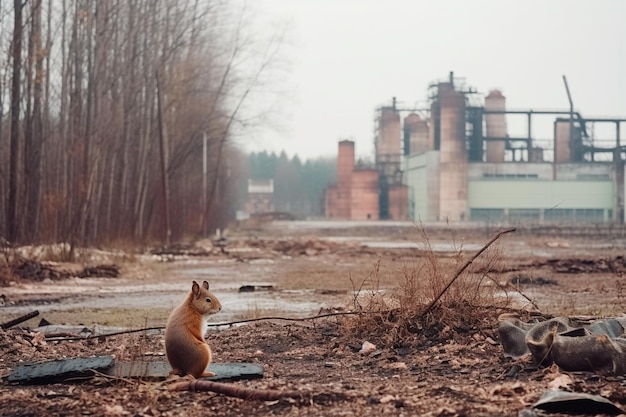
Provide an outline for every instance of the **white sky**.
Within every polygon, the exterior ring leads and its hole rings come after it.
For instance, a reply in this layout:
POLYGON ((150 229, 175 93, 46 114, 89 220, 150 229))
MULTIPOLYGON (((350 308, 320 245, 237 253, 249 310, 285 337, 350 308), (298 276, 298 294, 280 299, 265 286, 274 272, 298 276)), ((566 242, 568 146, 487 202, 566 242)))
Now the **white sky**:
POLYGON ((290 28, 288 54, 291 70, 280 83, 284 93, 274 117, 276 129, 266 129, 247 144, 247 150, 286 151, 289 156, 297 154, 303 159, 321 156, 336 156, 338 140, 349 138, 355 141, 357 155, 373 158, 374 109, 396 97, 401 105, 410 106, 426 102, 428 84, 446 78, 451 71, 484 94, 495 88, 503 90, 509 109, 568 109, 568 102, 562 78, 566 74, 576 109, 586 116, 626 117, 626 1, 622 0, 385 0, 254 0, 255 10, 273 26, 288 23, 290 28))

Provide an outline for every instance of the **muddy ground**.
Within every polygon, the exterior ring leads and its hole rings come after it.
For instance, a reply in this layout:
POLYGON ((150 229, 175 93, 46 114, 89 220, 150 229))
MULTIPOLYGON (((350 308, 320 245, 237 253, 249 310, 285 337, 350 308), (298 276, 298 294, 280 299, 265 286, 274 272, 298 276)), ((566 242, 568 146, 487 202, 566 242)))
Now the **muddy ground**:
MULTIPOLYGON (((489 308, 477 309, 460 318, 435 308, 422 322, 418 313, 410 332, 399 336, 396 319, 390 316, 373 320, 357 316, 340 316, 304 321, 263 320, 235 326, 212 326, 207 338, 213 350, 215 362, 249 362, 263 364, 264 378, 234 382, 242 386, 297 391, 300 397, 269 402, 246 401, 209 393, 169 392, 160 381, 127 379, 118 381, 105 376, 41 385, 10 385, 5 379, 18 364, 70 357, 112 354, 121 359, 163 359, 163 335, 128 334, 84 341, 48 341, 32 331, 43 317, 51 323, 132 327, 164 326, 169 311, 183 299, 192 279, 209 281, 215 294, 224 302, 224 312, 212 317, 213 324, 266 317, 302 318, 328 312, 344 312, 367 307, 367 301, 354 295, 383 294, 392 298, 413 270, 424 295, 432 291, 432 283, 423 275, 422 261, 437 258, 443 279, 451 279, 457 270, 495 235, 496 228, 455 228, 445 225, 418 227, 407 224, 359 224, 282 222, 260 228, 231 230, 224 250, 206 240, 172 250, 135 253, 86 251, 80 265, 57 263, 53 267, 72 271, 89 264, 114 263, 122 267, 120 278, 15 279, 1 289, 0 324, 36 308, 41 314, 11 330, 0 331, 0 415, 32 416, 45 415, 173 416, 178 415, 396 415, 469 416, 492 415, 516 416, 530 408, 548 388, 560 388, 570 391, 601 395, 626 411, 625 378, 539 367, 528 357, 515 360, 504 358, 497 331, 498 314, 513 310, 548 316, 620 316, 624 311, 625 234, 620 229, 581 231, 579 227, 521 229, 502 236, 484 257, 490 257, 489 281, 497 297, 489 308), (357 352, 366 339, 377 346, 368 356, 357 352), (259 291, 239 293, 242 285, 252 285, 259 291)), ((523 415, 548 415, 545 411, 532 410, 523 415)), ((34 258, 39 252, 31 248, 23 253, 34 258)))

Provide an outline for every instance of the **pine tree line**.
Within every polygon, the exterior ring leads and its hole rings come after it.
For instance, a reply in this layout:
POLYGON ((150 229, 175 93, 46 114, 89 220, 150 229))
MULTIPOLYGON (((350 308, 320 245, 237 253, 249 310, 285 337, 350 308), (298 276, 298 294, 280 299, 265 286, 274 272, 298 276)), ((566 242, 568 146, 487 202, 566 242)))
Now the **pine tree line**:
POLYGON ((276 211, 289 212, 298 218, 323 217, 324 213, 324 190, 336 180, 336 160, 331 158, 320 158, 303 161, 296 155, 290 159, 283 150, 280 154, 264 152, 252 153, 248 156, 248 177, 254 179, 274 179, 274 206, 276 211))

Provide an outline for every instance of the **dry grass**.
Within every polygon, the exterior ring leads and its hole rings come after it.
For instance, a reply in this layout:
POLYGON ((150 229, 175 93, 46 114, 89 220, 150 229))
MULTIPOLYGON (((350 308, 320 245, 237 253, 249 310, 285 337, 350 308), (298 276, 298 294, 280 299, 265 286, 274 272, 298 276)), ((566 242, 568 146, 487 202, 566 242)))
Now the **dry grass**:
POLYGON ((246 311, 239 314, 234 315, 234 318, 236 321, 241 320, 250 320, 259 319, 265 317, 279 317, 284 316, 284 311, 279 309, 271 308, 265 308, 260 306, 254 302, 248 303, 246 311))
POLYGON ((451 330, 463 332, 478 328, 494 318, 494 309, 510 307, 510 300, 498 283, 496 276, 503 269, 501 252, 497 244, 491 245, 472 261, 472 255, 464 253, 463 247, 452 243, 455 250, 453 256, 439 257, 432 249, 426 232, 422 226, 419 230, 424 256, 416 259, 402 268, 398 286, 393 291, 386 291, 380 287, 381 265, 380 260, 368 275, 358 284, 352 281, 354 289, 353 309, 365 314, 344 319, 344 324, 349 332, 358 337, 377 340, 379 344, 402 345, 427 337, 446 338, 451 330), (464 269, 469 259, 472 263, 464 269))

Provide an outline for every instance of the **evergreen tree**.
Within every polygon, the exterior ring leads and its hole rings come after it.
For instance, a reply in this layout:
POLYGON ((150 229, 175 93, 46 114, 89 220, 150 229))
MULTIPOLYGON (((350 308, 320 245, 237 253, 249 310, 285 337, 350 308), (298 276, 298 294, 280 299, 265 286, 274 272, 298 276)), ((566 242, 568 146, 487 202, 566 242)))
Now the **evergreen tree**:
POLYGON ((248 158, 249 179, 274 179, 274 206, 277 211, 287 212, 299 218, 320 217, 324 215, 324 194, 327 187, 336 181, 336 160, 329 158, 320 158, 303 162, 297 154, 292 159, 283 151, 278 155, 264 151, 256 153, 249 153, 248 158))

